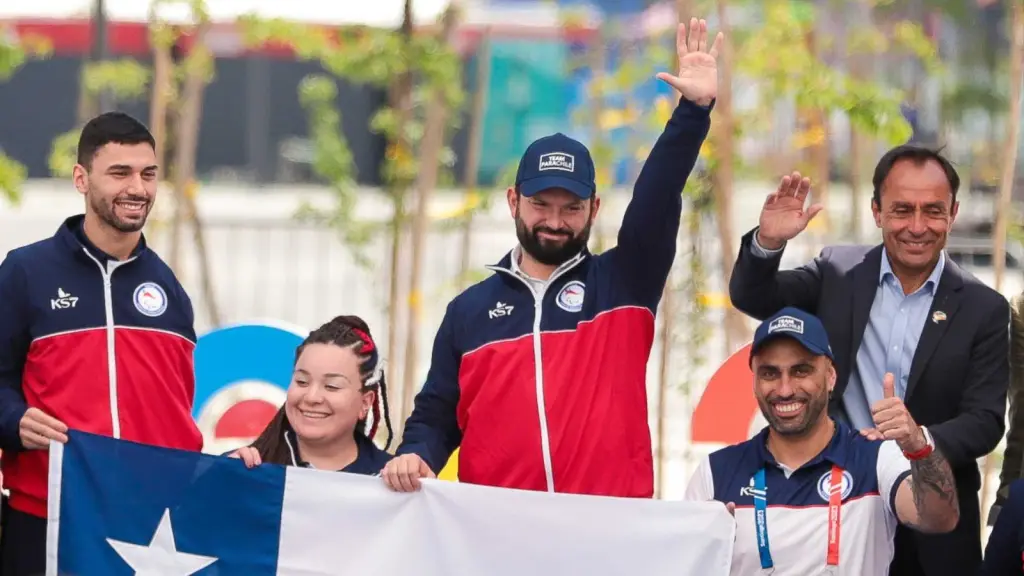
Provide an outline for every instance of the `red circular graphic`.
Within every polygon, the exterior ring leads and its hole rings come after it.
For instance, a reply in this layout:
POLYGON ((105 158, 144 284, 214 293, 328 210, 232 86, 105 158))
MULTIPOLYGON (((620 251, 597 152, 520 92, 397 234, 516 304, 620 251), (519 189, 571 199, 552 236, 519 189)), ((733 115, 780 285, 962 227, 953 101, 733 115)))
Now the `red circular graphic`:
POLYGON ((239 402, 229 407, 215 424, 213 432, 213 437, 218 439, 229 438, 254 438, 259 436, 280 408, 269 402, 259 399, 247 399, 239 402))

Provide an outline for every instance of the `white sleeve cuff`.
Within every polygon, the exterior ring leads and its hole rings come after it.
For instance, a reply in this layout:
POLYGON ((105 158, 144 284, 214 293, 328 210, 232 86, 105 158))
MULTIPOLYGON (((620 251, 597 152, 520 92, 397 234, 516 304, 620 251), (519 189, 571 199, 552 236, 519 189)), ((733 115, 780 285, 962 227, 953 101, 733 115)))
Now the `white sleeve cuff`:
POLYGON ((757 236, 757 230, 755 230, 752 237, 751 252, 756 256, 762 258, 771 258, 782 252, 785 247, 785 244, 781 247, 777 249, 771 250, 764 248, 758 243, 757 236))

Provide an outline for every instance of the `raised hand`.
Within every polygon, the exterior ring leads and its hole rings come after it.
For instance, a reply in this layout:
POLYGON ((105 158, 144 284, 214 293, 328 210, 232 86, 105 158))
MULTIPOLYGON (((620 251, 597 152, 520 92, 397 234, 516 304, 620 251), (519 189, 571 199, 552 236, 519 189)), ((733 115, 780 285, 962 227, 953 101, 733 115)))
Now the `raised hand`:
POLYGON ((707 45, 707 23, 702 19, 691 18, 688 38, 686 25, 680 23, 677 28, 677 51, 679 63, 678 75, 673 75, 664 72, 657 74, 657 77, 675 88, 686 99, 700 105, 707 106, 717 97, 718 81, 717 58, 724 36, 719 31, 709 51, 707 45))
POLYGON ((875 428, 882 437, 887 440, 894 440, 904 452, 916 452, 927 446, 927 441, 922 430, 913 419, 902 399, 898 398, 895 393, 894 378, 891 373, 887 373, 884 378, 883 385, 883 399, 875 403, 871 408, 875 428))
POLYGON ((782 178, 776 191, 768 196, 760 214, 757 238, 758 244, 765 249, 773 250, 778 249, 805 229, 808 224, 822 209, 822 204, 814 204, 805 210, 804 206, 810 189, 810 180, 796 171, 782 178))

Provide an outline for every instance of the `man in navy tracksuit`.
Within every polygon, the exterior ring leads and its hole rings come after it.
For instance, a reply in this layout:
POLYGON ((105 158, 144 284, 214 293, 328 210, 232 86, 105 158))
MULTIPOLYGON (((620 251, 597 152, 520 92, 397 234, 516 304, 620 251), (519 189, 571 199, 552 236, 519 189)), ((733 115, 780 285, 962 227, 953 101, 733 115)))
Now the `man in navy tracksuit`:
POLYGON ((600 206, 591 156, 585 145, 560 133, 532 142, 521 159, 515 185, 506 194, 520 244, 491 269, 495 274, 463 292, 450 303, 435 340, 430 370, 408 422, 396 458, 386 465, 382 477, 393 490, 417 490, 420 478, 434 476, 459 446, 459 479, 463 482, 528 490, 647 498, 653 495, 653 462, 647 412, 646 371, 655 331, 655 314, 674 260, 682 207, 681 194, 710 126, 710 111, 717 93, 716 57, 722 36, 708 47, 706 22, 691 20, 689 39, 682 24, 677 35, 679 75, 657 75, 680 92, 681 100, 640 173, 619 232, 617 247, 595 256, 585 249, 592 224, 600 206))
MULTIPOLYGON (((0 575, 5 576, 42 575, 46 567, 48 493, 47 474, 51 441, 66 442, 69 428, 162 447, 201 451, 203 438, 191 415, 194 395, 193 352, 196 340, 192 303, 168 266, 147 246, 141 231, 157 194, 157 171, 154 139, 142 124, 125 114, 107 113, 92 120, 82 130, 73 182, 85 199, 86 213, 68 218, 54 236, 11 251, 0 263, 0 436, 3 482, 11 497, 3 506, 0 540, 0 575)), ((50 552, 56 554, 56 541, 50 541, 50 552)))

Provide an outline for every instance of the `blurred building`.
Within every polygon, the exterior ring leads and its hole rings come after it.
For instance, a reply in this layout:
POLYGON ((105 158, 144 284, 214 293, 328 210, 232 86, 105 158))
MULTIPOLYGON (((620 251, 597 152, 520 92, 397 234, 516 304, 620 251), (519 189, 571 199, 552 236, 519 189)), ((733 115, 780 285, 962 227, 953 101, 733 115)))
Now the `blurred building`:
MULTIPOLYGON (((594 47, 599 45, 605 70, 615 70, 626 55, 647 49, 642 38, 657 32, 668 53, 662 68, 669 66, 676 2, 669 0, 469 0, 458 44, 464 56, 464 87, 472 91, 482 39, 488 37, 490 70, 478 181, 492 184, 534 138, 560 129, 587 142, 606 141, 616 159, 609 176, 613 184, 631 183, 638 167, 637 152, 656 137, 658 123, 650 123, 650 101, 672 93, 650 73, 627 93, 608 95, 604 114, 594 115, 591 87, 594 47), (629 115, 630 100, 641 103, 639 117, 629 115)), ((370 3, 318 3, 311 0, 251 0, 247 3, 210 3, 214 15, 219 22, 210 38, 217 60, 216 78, 206 91, 197 163, 200 179, 262 183, 311 181, 306 116, 297 99, 297 86, 306 75, 322 71, 319 64, 297 61, 285 50, 246 50, 232 21, 243 4, 268 16, 280 16, 332 25, 353 24, 395 28, 401 20, 402 0, 380 0, 370 3)), ((1001 139, 1001 118, 970 92, 971 86, 990 86, 994 80, 969 57, 977 50, 988 60, 1006 51, 1005 11, 999 3, 965 2, 957 16, 941 16, 926 3, 914 0, 901 4, 899 17, 921 22, 945 61, 954 63, 953 75, 968 87, 960 94, 949 95, 940 80, 905 59, 877 59, 872 68, 909 92, 902 111, 914 126, 914 140, 946 144, 954 157, 969 164, 991 186, 991 159, 1001 139), (954 105, 963 121, 953 132, 940 122, 954 105)), ((75 126, 79 72, 92 47, 93 29, 88 17, 91 0, 62 0, 36 5, 0 7, 0 34, 41 34, 51 39, 56 50, 52 58, 27 64, 11 81, 0 84, 0 149, 27 165, 30 178, 49 176, 47 157, 54 137, 75 126)), ((362 185, 377 186, 385 142, 367 126, 369 117, 386 102, 383 92, 339 80, 338 106, 362 185)), ((150 53, 145 23, 147 2, 106 0, 109 18, 107 55, 149 61, 150 53)), ((761 158, 788 145, 797 117, 793 105, 779 103, 770 133, 737 142, 745 159, 761 158)), ((836 178, 845 178, 849 138, 846 120, 839 113, 833 122, 832 147, 836 178)), ((415 0, 418 25, 431 25, 447 4, 447 0, 415 0)), ((757 97, 757 78, 736 77, 735 98, 740 111, 757 97)), ((841 10, 823 11, 818 27, 837 36, 851 15, 841 10)), ((457 160, 455 175, 462 178, 469 121, 452 138, 457 160)), ((758 20, 757 5, 739 5, 730 12, 734 27, 758 20)), ((126 102, 118 107, 144 118, 148 117, 148 102, 126 102)), ((718 17, 713 13, 707 15, 714 30, 718 17)), ((836 66, 845 66, 841 58, 832 57, 836 66)), ((989 71, 999 70, 996 62, 990 62, 989 71)))

